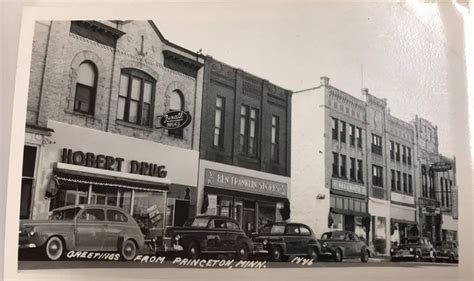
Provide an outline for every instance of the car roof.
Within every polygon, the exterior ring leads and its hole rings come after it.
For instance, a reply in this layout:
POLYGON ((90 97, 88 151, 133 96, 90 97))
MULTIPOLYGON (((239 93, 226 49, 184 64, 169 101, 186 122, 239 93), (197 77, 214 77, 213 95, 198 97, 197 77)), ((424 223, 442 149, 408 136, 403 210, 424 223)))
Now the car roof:
POLYGON ((108 209, 119 210, 123 212, 127 212, 125 210, 119 207, 107 205, 95 204, 80 204, 78 205, 70 205, 54 209, 54 210, 51 211, 60 211, 64 210, 77 208, 84 209, 97 208, 104 209, 108 209))

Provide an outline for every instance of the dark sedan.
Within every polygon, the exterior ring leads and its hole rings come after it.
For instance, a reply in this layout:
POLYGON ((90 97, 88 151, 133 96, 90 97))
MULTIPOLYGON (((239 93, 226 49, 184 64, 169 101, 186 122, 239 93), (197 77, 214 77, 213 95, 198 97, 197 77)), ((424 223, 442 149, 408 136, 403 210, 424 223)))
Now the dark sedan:
POLYGON ((436 259, 442 261, 447 261, 451 263, 456 263, 459 261, 458 250, 458 246, 457 242, 453 241, 444 241, 446 242, 441 242, 437 244, 436 248, 437 254, 436 259))
POLYGON ((392 261, 408 260, 419 261, 426 260, 435 261, 437 253, 435 248, 427 238, 423 237, 408 237, 403 243, 398 246, 394 247, 390 250, 391 258, 392 261))
POLYGON ((357 235, 353 232, 349 231, 335 231, 331 232, 327 232, 323 234, 320 240, 322 247, 321 255, 326 256, 331 256, 335 261, 340 262, 345 258, 360 258, 362 262, 368 262, 370 255, 371 257, 371 251, 363 239, 362 239, 357 235))
POLYGON ((239 260, 243 260, 247 259, 248 255, 254 251, 254 245, 252 241, 239 226, 236 221, 228 217, 210 216, 199 216, 187 221, 183 227, 168 227, 165 232, 161 247, 158 248, 158 252, 179 252, 184 254, 188 258, 194 259, 199 258, 201 254, 235 254, 239 260))
POLYGON ((261 229, 259 233, 254 235, 253 239, 255 243, 256 253, 261 253, 268 254, 272 261, 276 261, 287 260, 289 256, 310 256, 315 262, 321 249, 321 248, 319 243, 310 227, 300 223, 292 223, 280 222, 278 223, 268 224, 261 229))

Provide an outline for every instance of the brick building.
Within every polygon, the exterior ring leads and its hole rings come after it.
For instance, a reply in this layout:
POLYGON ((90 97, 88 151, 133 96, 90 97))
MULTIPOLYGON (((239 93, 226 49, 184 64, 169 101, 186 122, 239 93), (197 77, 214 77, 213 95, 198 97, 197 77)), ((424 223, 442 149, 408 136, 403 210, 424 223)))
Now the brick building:
POLYGON ((236 219, 247 233, 256 232, 265 222, 287 219, 288 201, 290 194, 290 157, 291 137, 290 132, 291 100, 289 92, 265 80, 244 71, 225 64, 209 56, 205 60, 204 73, 201 130, 199 180, 198 184, 200 213, 213 214, 232 217, 236 219))
POLYGON ((166 40, 152 21, 45 21, 36 23, 34 37, 28 98, 23 176, 21 198, 21 218, 45 219, 51 209, 70 204, 86 203, 107 204, 119 206, 130 212, 143 229, 161 231, 165 225, 181 224, 186 218, 195 214, 197 195, 197 181, 198 167, 203 58, 195 53, 166 40), (160 117, 171 110, 187 111, 192 117, 192 123, 185 128, 172 130, 160 128, 160 117))
POLYGON ((314 88, 294 92, 292 96, 293 109, 292 116, 291 178, 292 190, 291 203, 293 220, 303 222, 311 226, 318 236, 329 230, 351 230, 367 241, 377 254, 387 255, 392 242, 400 242, 410 235, 426 235, 434 241, 447 240, 456 240, 457 231, 457 192, 454 169, 437 172, 429 168, 435 163, 446 162, 455 168, 455 161, 438 155, 437 129, 426 120, 418 118, 412 123, 405 122, 391 115, 385 99, 381 99, 369 93, 368 89, 361 89, 366 101, 360 100, 330 85, 328 77, 321 77, 321 84, 314 88), (443 188, 437 188, 436 182, 443 183, 443 188))

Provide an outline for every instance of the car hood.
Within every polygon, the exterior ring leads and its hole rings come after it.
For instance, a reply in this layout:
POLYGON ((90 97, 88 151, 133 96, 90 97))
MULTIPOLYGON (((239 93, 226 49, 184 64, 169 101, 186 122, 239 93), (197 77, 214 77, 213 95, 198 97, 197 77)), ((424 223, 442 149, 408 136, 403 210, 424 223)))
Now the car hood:
POLYGON ((179 226, 174 226, 172 227, 167 227, 165 231, 165 236, 170 236, 176 233, 178 233, 190 231, 194 231, 198 230, 205 231, 207 230, 207 228, 199 227, 185 226, 177 227, 179 226))

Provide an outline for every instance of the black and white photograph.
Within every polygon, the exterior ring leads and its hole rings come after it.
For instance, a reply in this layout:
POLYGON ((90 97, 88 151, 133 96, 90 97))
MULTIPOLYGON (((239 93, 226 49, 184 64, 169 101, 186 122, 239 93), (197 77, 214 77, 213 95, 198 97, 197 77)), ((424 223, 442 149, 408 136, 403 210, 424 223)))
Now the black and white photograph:
POLYGON ((8 173, 6 208, 5 273, 9 265, 33 278, 35 272, 96 269, 103 273, 129 268, 153 279, 154 274, 195 269, 212 279, 224 279, 221 268, 243 278, 263 278, 266 272, 301 281, 316 278, 318 271, 329 270, 335 281, 357 273, 371 279, 407 274, 407 280, 424 277, 433 280, 462 280, 461 267, 472 263, 472 193, 469 129, 469 108, 465 37, 466 16, 472 6, 467 2, 336 2, 154 3, 150 6, 121 6, 120 14, 100 5, 107 13, 78 5, 77 14, 66 5, 50 10, 40 7, 24 10, 14 99, 9 167, 18 171, 8 173))

